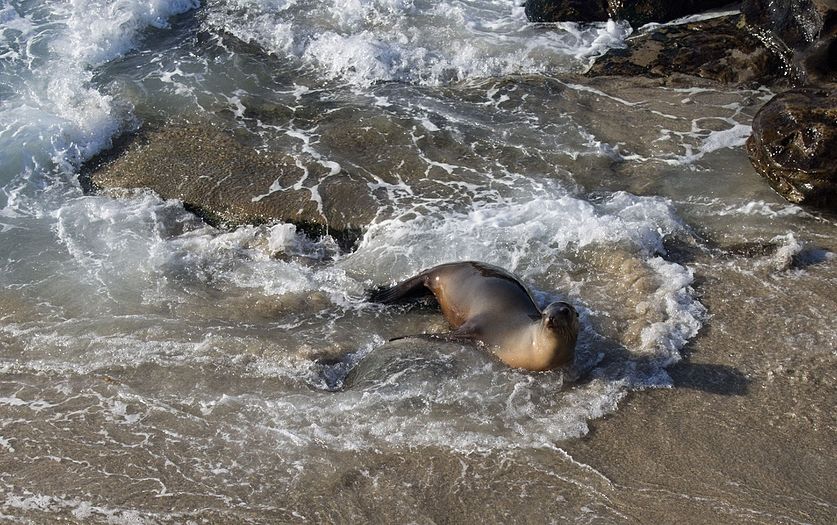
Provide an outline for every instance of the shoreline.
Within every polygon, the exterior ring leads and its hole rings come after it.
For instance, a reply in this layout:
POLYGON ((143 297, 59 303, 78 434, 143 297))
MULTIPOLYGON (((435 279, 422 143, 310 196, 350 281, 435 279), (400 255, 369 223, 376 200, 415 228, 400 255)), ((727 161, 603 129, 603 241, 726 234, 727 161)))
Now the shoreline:
MULTIPOLYGON (((837 394, 837 362, 831 341, 818 341, 819 334, 805 334, 797 320, 787 321, 788 312, 804 307, 795 303, 793 295, 770 296, 770 292, 759 293, 758 287, 715 276, 699 290, 712 318, 701 333, 685 347, 686 359, 668 369, 675 385, 671 391, 660 390, 630 394, 617 411, 591 423, 591 433, 566 448, 577 460, 587 463, 620 484, 633 484, 640 495, 649 490, 664 500, 650 500, 639 508, 664 518, 677 513, 680 522, 716 523, 725 516, 756 523, 831 523, 837 514, 837 487, 833 484, 837 463, 832 447, 837 440, 837 420, 832 410, 837 394), (783 351, 794 338, 800 342, 791 352, 783 351), (732 315, 741 308, 748 314, 763 313, 749 317, 732 315)), ((824 288, 836 277, 833 263, 807 269, 805 274, 779 276, 786 281, 798 280, 801 287, 815 289, 823 282, 820 306, 825 315, 837 310, 837 293, 824 288)))
MULTIPOLYGON (((835 133, 826 96, 789 87, 803 78, 780 68, 797 63, 819 86, 837 85, 819 66, 836 27, 825 24, 819 48, 796 48, 775 23, 783 12, 763 4, 763 20, 752 12, 631 29, 622 22, 548 26, 526 23, 524 6, 494 3, 288 3, 283 9, 163 0, 153 17, 141 3, 128 0, 116 19, 85 9, 20 4, 0 11, 10 57, 7 118, 0 237, 7 254, 0 293, 0 523, 695 523, 837 523, 837 214, 783 200, 755 160, 751 142, 760 133, 771 169, 815 158, 814 173, 827 173, 835 133), (481 260, 513 270, 539 295, 574 302, 585 324, 574 371, 537 374, 513 370, 472 348, 386 343, 393 336, 447 330, 443 317, 432 311, 379 309, 364 299, 369 288, 453 260, 481 260), (812 108, 822 111, 796 129, 781 124, 812 108), (791 45, 781 57, 764 42, 791 45)), ((811 5, 787 7, 785 14, 814 14, 811 5)))
MULTIPOLYGON (((4 519, 18 516, 25 521, 86 523, 117 516, 127 523, 134 514, 154 522, 189 520, 232 523, 305 522, 351 523, 361 520, 371 523, 458 523, 470 521, 521 523, 765 523, 832 523, 837 511, 837 488, 833 482, 837 459, 831 452, 837 439, 837 423, 832 409, 837 395, 837 365, 832 334, 806 333, 801 322, 813 307, 827 317, 837 310, 837 294, 829 283, 837 282, 837 271, 832 258, 783 269, 764 266, 772 259, 756 258, 728 260, 705 255, 688 264, 695 270, 696 292, 712 317, 683 350, 684 360, 667 368, 675 387, 629 392, 615 411, 588 421, 589 431, 584 437, 553 443, 551 447, 466 453, 437 447, 391 447, 327 453, 332 461, 314 462, 290 476, 293 481, 267 502, 262 491, 290 475, 286 465, 262 463, 246 482, 260 490, 236 493, 225 506, 202 494, 159 497, 148 492, 124 494, 116 484, 86 501, 60 499, 61 489, 48 480, 51 472, 60 481, 67 466, 51 461, 42 478, 44 496, 33 496, 5 509, 4 519), (799 304, 811 294, 819 300, 813 304, 799 304), (797 292, 776 294, 781 286, 797 292)), ((15 454, 0 459, 1 468, 15 471, 15 454)), ((4 491, 7 502, 21 495, 4 491)), ((834 252, 834 245, 818 247, 834 252)))

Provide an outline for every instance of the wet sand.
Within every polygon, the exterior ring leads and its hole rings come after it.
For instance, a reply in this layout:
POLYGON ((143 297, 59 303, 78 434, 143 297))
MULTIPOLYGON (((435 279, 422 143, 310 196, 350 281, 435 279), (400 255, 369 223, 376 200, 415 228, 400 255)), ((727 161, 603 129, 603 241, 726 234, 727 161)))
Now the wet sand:
MULTIPOLYGON (((313 448, 304 468, 251 456, 247 479, 236 479, 223 498, 209 498, 204 494, 156 495, 156 481, 106 479, 79 489, 69 488, 75 467, 45 455, 39 446, 28 451, 25 439, 14 442, 18 453, 31 457, 24 471, 15 455, 0 449, 0 470, 17 473, 49 497, 40 505, 35 497, 8 506, 0 521, 31 523, 147 523, 696 523, 834 523, 837 516, 837 420, 834 409, 837 398, 837 342, 834 333, 820 334, 809 326, 827 326, 837 311, 837 266, 827 253, 836 251, 832 239, 822 235, 819 243, 788 257, 760 248, 682 255, 696 274, 695 290, 711 317, 684 350, 684 360, 668 368, 675 388, 633 392, 620 401, 618 410, 590 422, 588 435, 535 449, 473 451, 466 454, 443 448, 397 446, 337 453, 324 444, 321 459, 313 448), (76 499, 78 492, 95 492, 89 499, 98 507, 90 511, 76 499)), ((143 457, 128 449, 126 453, 98 457, 101 470, 119 473, 143 457)), ((42 436, 64 430, 36 423, 17 427, 16 435, 27 436, 26 426, 42 436)), ((160 480, 178 479, 162 462, 159 466, 160 480)), ((6 499, 24 496, 13 486, 5 485, 3 495, 6 499)), ((105 389, 108 378, 78 377, 84 383, 95 382, 105 389)))
POLYGON ((560 444, 564 452, 547 450, 502 454, 451 456, 439 450, 417 450, 394 457, 366 457, 362 466, 343 471, 332 495, 342 502, 355 501, 354 513, 346 514, 351 505, 339 505, 339 512, 317 516, 332 522, 362 517, 382 522, 407 520, 423 523, 499 522, 538 523, 833 523, 837 514, 837 460, 834 453, 837 431, 834 407, 837 396, 837 363, 834 340, 806 331, 805 315, 834 316, 837 311, 837 289, 832 286, 837 275, 832 264, 785 270, 768 278, 777 286, 788 286, 788 294, 777 296, 772 288, 761 284, 762 274, 743 279, 736 270, 713 270, 705 263, 696 267, 701 298, 713 317, 686 350, 687 358, 670 368, 675 388, 631 393, 612 414, 591 422, 588 436, 560 444), (799 296, 814 292, 820 304, 799 304, 799 296), (399 487, 391 492, 382 487, 399 487))
POLYGON ((336 474, 326 499, 332 503, 307 516, 319 521, 349 522, 359 519, 381 522, 411 521, 421 523, 504 522, 527 523, 833 523, 837 514, 837 459, 834 454, 837 432, 834 405, 837 398, 837 360, 834 355, 835 341, 806 331, 804 315, 817 311, 832 318, 837 310, 837 291, 831 285, 837 276, 832 264, 773 275, 777 286, 788 286, 789 294, 777 296, 757 278, 743 279, 733 269, 700 276, 710 267, 698 265, 696 275, 705 279, 698 292, 713 317, 687 349, 687 358, 670 368, 675 388, 631 393, 612 414, 591 422, 588 436, 560 444, 562 449, 465 456, 427 449, 352 458, 353 466, 336 474), (820 304, 800 305, 794 287, 808 292, 818 290, 820 304))
POLYGON ((776 296, 764 286, 736 279, 710 278, 701 288, 703 301, 713 317, 687 349, 688 359, 670 368, 675 389, 633 393, 615 413, 592 423, 591 434, 566 446, 572 457, 597 469, 618 487, 613 496, 620 509, 635 522, 721 523, 833 523, 837 514, 837 460, 834 454, 837 432, 834 408, 837 397, 837 360, 834 355, 835 341, 806 331, 804 315, 810 309, 834 317, 837 310, 837 292, 833 286, 835 272, 833 268, 808 268, 809 275, 778 277, 778 286, 788 286, 789 294, 776 296), (792 286, 810 288, 821 285, 821 304, 799 305, 792 286), (800 317, 787 319, 790 312, 800 312, 800 317))
POLYGON ((589 435, 558 444, 561 448, 462 454, 436 448, 401 449, 340 454, 337 471, 328 466, 307 468, 286 496, 286 509, 260 509, 256 500, 247 501, 247 510, 189 512, 187 502, 178 499, 175 511, 211 522, 424 523, 792 523, 833 523, 837 512, 837 461, 833 452, 837 437, 834 404, 837 394, 837 363, 834 339, 806 331, 805 315, 833 316, 837 312, 836 271, 832 263, 814 263, 803 269, 758 269, 766 261, 755 259, 751 275, 720 259, 694 261, 701 299, 713 316, 686 350, 686 359, 669 368, 675 388, 630 393, 615 412, 591 422, 589 435), (819 299, 807 304, 798 301, 811 294, 819 299), (788 294, 776 294, 774 286, 788 288, 788 294))
POLYGON ((834 453, 837 431, 834 407, 837 396, 837 361, 833 334, 823 335, 807 330, 806 319, 835 317, 837 310, 837 270, 832 262, 804 252, 794 257, 789 268, 776 268, 771 257, 733 258, 706 257, 693 261, 700 297, 712 317, 685 350, 685 360, 669 368, 675 388, 630 393, 615 412, 591 422, 588 435, 559 444, 561 449, 461 455, 431 448, 345 457, 343 470, 333 473, 320 499, 303 488, 298 512, 316 521, 351 522, 361 519, 376 522, 455 523, 472 522, 557 523, 833 523, 837 514, 837 460, 834 453))

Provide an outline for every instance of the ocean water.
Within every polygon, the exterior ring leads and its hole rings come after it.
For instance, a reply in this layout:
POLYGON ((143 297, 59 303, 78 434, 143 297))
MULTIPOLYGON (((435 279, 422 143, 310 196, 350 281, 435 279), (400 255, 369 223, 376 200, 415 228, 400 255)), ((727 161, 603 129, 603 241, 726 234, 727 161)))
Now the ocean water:
MULTIPOLYGON (((690 258, 719 258, 746 274, 796 271, 800 258, 831 266, 832 223, 777 198, 752 171, 742 151, 755 110, 772 95, 768 89, 680 88, 639 81, 589 80, 579 76, 602 52, 622 45, 633 30, 624 23, 531 25, 515 2, 492 0, 220 0, 0 1, 0 454, 0 517, 16 520, 135 523, 201 520, 232 522, 348 520, 360 511, 328 503, 335 477, 375 456, 406 462, 416 454, 498 458, 526 467, 528 454, 550 453, 560 482, 590 487, 594 474, 564 454, 561 443, 587 435, 590 422, 616 411, 628 392, 672 387, 667 370, 712 318, 701 303, 690 258), (360 175, 382 203, 377 216, 353 251, 342 251, 331 238, 311 239, 286 223, 219 229, 148 190, 117 196, 85 193, 77 180, 86 160, 109 149, 115 139, 148 123, 207 122, 241 134, 260 151, 276 151, 360 175), (386 308, 365 302, 365 291, 442 262, 471 259, 492 262, 519 274, 543 304, 559 298, 577 305, 583 324, 576 361, 570 370, 536 374, 507 369, 473 347, 413 341, 386 343, 393 336, 446 330, 440 315, 431 309, 386 308), (753 264, 733 248, 748 243, 771 248, 753 264)), ((460 459, 464 486, 487 473, 460 459)), ((317 179, 298 181, 321 204, 317 179)), ((389 519, 410 515, 408 503, 390 508, 389 519)), ((592 511, 605 520, 618 514, 595 504, 592 511)), ((835 333, 827 317, 816 330, 835 333)))

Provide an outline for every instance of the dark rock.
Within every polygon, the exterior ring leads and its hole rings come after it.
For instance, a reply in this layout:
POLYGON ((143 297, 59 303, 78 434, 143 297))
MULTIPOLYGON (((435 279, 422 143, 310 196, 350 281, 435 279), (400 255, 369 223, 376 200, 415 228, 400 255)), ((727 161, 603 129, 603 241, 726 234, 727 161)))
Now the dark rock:
POLYGON ((587 74, 591 76, 611 75, 661 77, 667 77, 673 74, 684 74, 724 83, 739 84, 753 82, 763 83, 780 76, 778 59, 765 48, 758 39, 738 27, 739 16, 729 16, 683 25, 659 27, 630 38, 626 49, 612 50, 598 59, 587 74))
POLYGON ((603 21, 608 19, 607 0, 565 0, 561 1, 551 0, 527 0, 525 4, 525 13, 528 19, 533 22, 548 22, 569 21, 584 22, 603 21))
POLYGON ((290 156, 273 153, 260 153, 228 134, 210 126, 164 126, 141 132, 127 140, 121 151, 110 152, 107 158, 91 160, 83 175, 92 189, 131 188, 150 188, 163 198, 182 200, 185 206, 213 224, 257 224, 278 221, 292 223, 308 234, 318 236, 327 233, 333 236, 344 250, 352 247, 376 214, 379 205, 370 194, 366 182, 343 171, 335 175, 318 163, 311 162, 302 167, 290 156))
POLYGON ((754 117, 752 134, 746 143, 751 162, 759 173, 766 178, 772 187, 789 201, 833 209, 837 209, 837 96, 833 89, 798 88, 779 94, 767 103, 754 117))
POLYGON ((823 17, 812 0, 792 0, 778 3, 774 0, 744 0, 741 9, 747 24, 767 29, 781 39, 784 44, 791 48, 800 48, 807 47, 815 41, 823 27, 823 17))
POLYGON ((745 0, 742 4, 742 12, 747 25, 753 34, 764 42, 766 46, 780 58, 789 77, 798 85, 826 81, 837 81, 835 74, 837 70, 837 0, 793 0, 782 2, 770 0, 745 0))
POLYGON ((664 0, 609 0, 609 13, 612 18, 629 21, 632 25, 637 26, 652 22, 665 22, 688 15, 700 13, 730 4, 729 0, 682 0, 678 1, 664 0))
POLYGON ((626 20, 636 27, 651 22, 664 22, 688 15, 702 12, 729 4, 729 0, 683 0, 674 2, 669 0, 592 0, 586 2, 582 0, 526 0, 525 9, 528 20, 535 22, 552 22, 565 21, 586 22, 603 21, 609 19, 626 20))

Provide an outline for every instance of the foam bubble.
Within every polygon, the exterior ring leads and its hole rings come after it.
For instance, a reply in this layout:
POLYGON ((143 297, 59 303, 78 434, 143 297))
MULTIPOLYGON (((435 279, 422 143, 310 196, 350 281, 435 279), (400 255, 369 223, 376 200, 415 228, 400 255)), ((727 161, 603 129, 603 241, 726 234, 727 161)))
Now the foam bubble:
POLYGON ((681 360, 680 351, 687 342, 698 333, 706 316, 706 310, 692 295, 693 272, 689 269, 674 263, 668 262, 659 257, 653 257, 648 264, 659 274, 660 287, 654 291, 650 302, 663 310, 663 320, 655 322, 643 328, 641 334, 641 350, 649 352, 659 358, 664 367, 681 360))
POLYGON ((34 44, 21 49, 13 86, 14 96, 0 102, 0 148, 9 159, 3 166, 3 178, 18 174, 27 166, 52 162, 69 167, 75 166, 110 145, 110 138, 132 124, 130 117, 131 108, 118 103, 92 86, 91 68, 122 55, 135 46, 140 32, 147 27, 166 27, 166 18, 198 7, 198 0, 169 0, 104 2, 97 0, 79 0, 66 5, 50 5, 48 14, 38 13, 38 24, 26 16, 13 16, 7 9, 3 11, 3 34, 5 38, 10 30, 25 30, 34 44))
POLYGON ((56 53, 85 65, 98 65, 116 58, 136 46, 139 32, 147 27, 168 28, 168 18, 200 7, 200 0, 149 0, 145 1, 121 0, 115 2, 100 0, 76 0, 68 6, 66 24, 67 32, 51 44, 56 53))
POLYGON ((383 276, 393 277, 420 270, 424 267, 453 260, 491 260, 502 266, 516 269, 522 260, 537 261, 552 259, 571 250, 577 250, 596 243, 627 243, 639 252, 649 254, 661 252, 663 236, 685 231, 669 202, 662 198, 640 197, 618 191, 599 205, 566 195, 556 188, 542 187, 543 193, 524 200, 479 201, 463 212, 452 211, 442 216, 426 214, 409 219, 398 217, 373 224, 350 259, 371 263, 373 257, 383 276))
POLYGON ((781 235, 777 235, 770 240, 770 243, 777 246, 776 251, 756 264, 756 265, 777 272, 787 271, 799 265, 803 267, 808 264, 816 263, 830 260, 834 258, 833 253, 809 246, 792 232, 781 235))
POLYGON ((246 8, 243 18, 240 10, 211 5, 208 19, 211 24, 244 40, 257 43, 276 55, 314 65, 327 78, 338 79, 363 86, 382 81, 396 81, 427 84, 437 84, 500 75, 581 70, 609 48, 622 46, 630 31, 628 24, 610 21, 582 26, 570 23, 560 24, 548 30, 538 30, 526 21, 522 8, 502 2, 482 2, 471 4, 444 1, 427 4, 406 0, 331 0, 327 2, 281 2, 255 0, 234 5, 246 8))
MULTIPOLYGON (((69 511, 71 515, 77 519, 84 521, 92 519, 97 519, 117 525, 139 525, 147 523, 147 515, 136 510, 97 505, 85 500, 77 498, 38 494, 25 491, 19 494, 4 492, 5 499, 3 505, 4 509, 11 509, 53 514, 63 511, 69 511)), ((165 515, 155 515, 155 519, 162 519, 176 517, 170 514, 165 515)))
MULTIPOLYGON (((544 186, 527 200, 478 201, 464 210, 430 210, 422 216, 400 216, 374 224, 356 252, 325 265, 287 257, 293 253, 315 255, 319 248, 289 225, 247 226, 223 233, 193 219, 175 202, 165 202, 145 191, 124 202, 100 196, 72 199, 55 214, 56 232, 69 257, 59 271, 73 296, 99 298, 95 304, 78 305, 72 327, 50 317, 33 326, 5 324, 2 331, 27 341, 25 369, 89 374, 119 366, 123 370, 140 369, 151 364, 170 374, 180 374, 185 362, 193 373, 213 375, 219 369, 240 379, 253 376, 277 379, 291 392, 308 384, 334 390, 352 367, 370 356, 381 364, 361 385, 347 388, 326 399, 309 394, 295 395, 292 402, 246 396, 253 420, 283 433, 275 438, 304 456, 312 445, 325 442, 333 450, 350 450, 387 444, 440 445, 463 451, 527 447, 552 447, 556 441, 585 434, 588 420, 614 409, 629 388, 667 385, 663 366, 677 359, 680 347, 699 329, 701 307, 690 292, 691 272, 660 257, 665 236, 684 234, 685 228, 666 199, 617 193, 592 203, 571 196, 556 186, 544 186), (537 378, 497 365, 476 348, 425 346, 388 353, 382 343, 390 330, 403 329, 405 315, 387 313, 358 302, 366 282, 400 278, 430 265, 460 259, 481 259, 508 267, 537 288, 564 286, 562 290, 584 313, 585 326, 579 351, 586 356, 598 353, 597 342, 605 338, 591 323, 600 315, 632 315, 642 332, 630 355, 656 357, 657 367, 635 374, 630 365, 557 397, 565 377, 558 373, 537 378), (624 314, 622 305, 579 295, 579 283, 566 274, 572 265, 589 265, 579 252, 622 249, 631 265, 646 267, 654 279, 633 291, 647 304, 640 314, 624 314), (337 355, 353 350, 332 377, 317 372, 305 344, 321 353, 331 343, 337 355), (270 306, 260 327, 256 305, 271 298, 288 302, 303 297, 286 308, 270 306), (243 323, 231 323, 237 297, 241 297, 243 323), (183 333, 179 317, 189 318, 195 332, 183 333), (313 294, 325 294, 326 301, 318 303, 313 294)), ((103 413, 115 425, 138 425, 137 432, 144 432, 144 417, 124 398, 101 400, 103 413)), ((211 398, 218 393, 207 390, 188 403, 232 425, 211 398)), ((173 403, 182 393, 173 388, 141 399, 143 404, 173 403)), ((612 278, 634 280, 615 272, 612 278)), ((547 302, 553 295, 538 293, 547 302)))
POLYGON ((640 27, 638 31, 647 32, 660 27, 683 25, 723 17, 739 15, 742 12, 738 9, 722 10, 724 9, 712 9, 705 12, 692 15, 688 15, 665 23, 648 23, 640 27))
POLYGON ((757 201, 749 201, 741 204, 737 203, 729 204, 724 205, 722 209, 717 212, 721 215, 738 215, 761 216, 774 218, 796 216, 810 217, 810 215, 806 212, 800 206, 787 203, 769 203, 759 200, 757 201))

